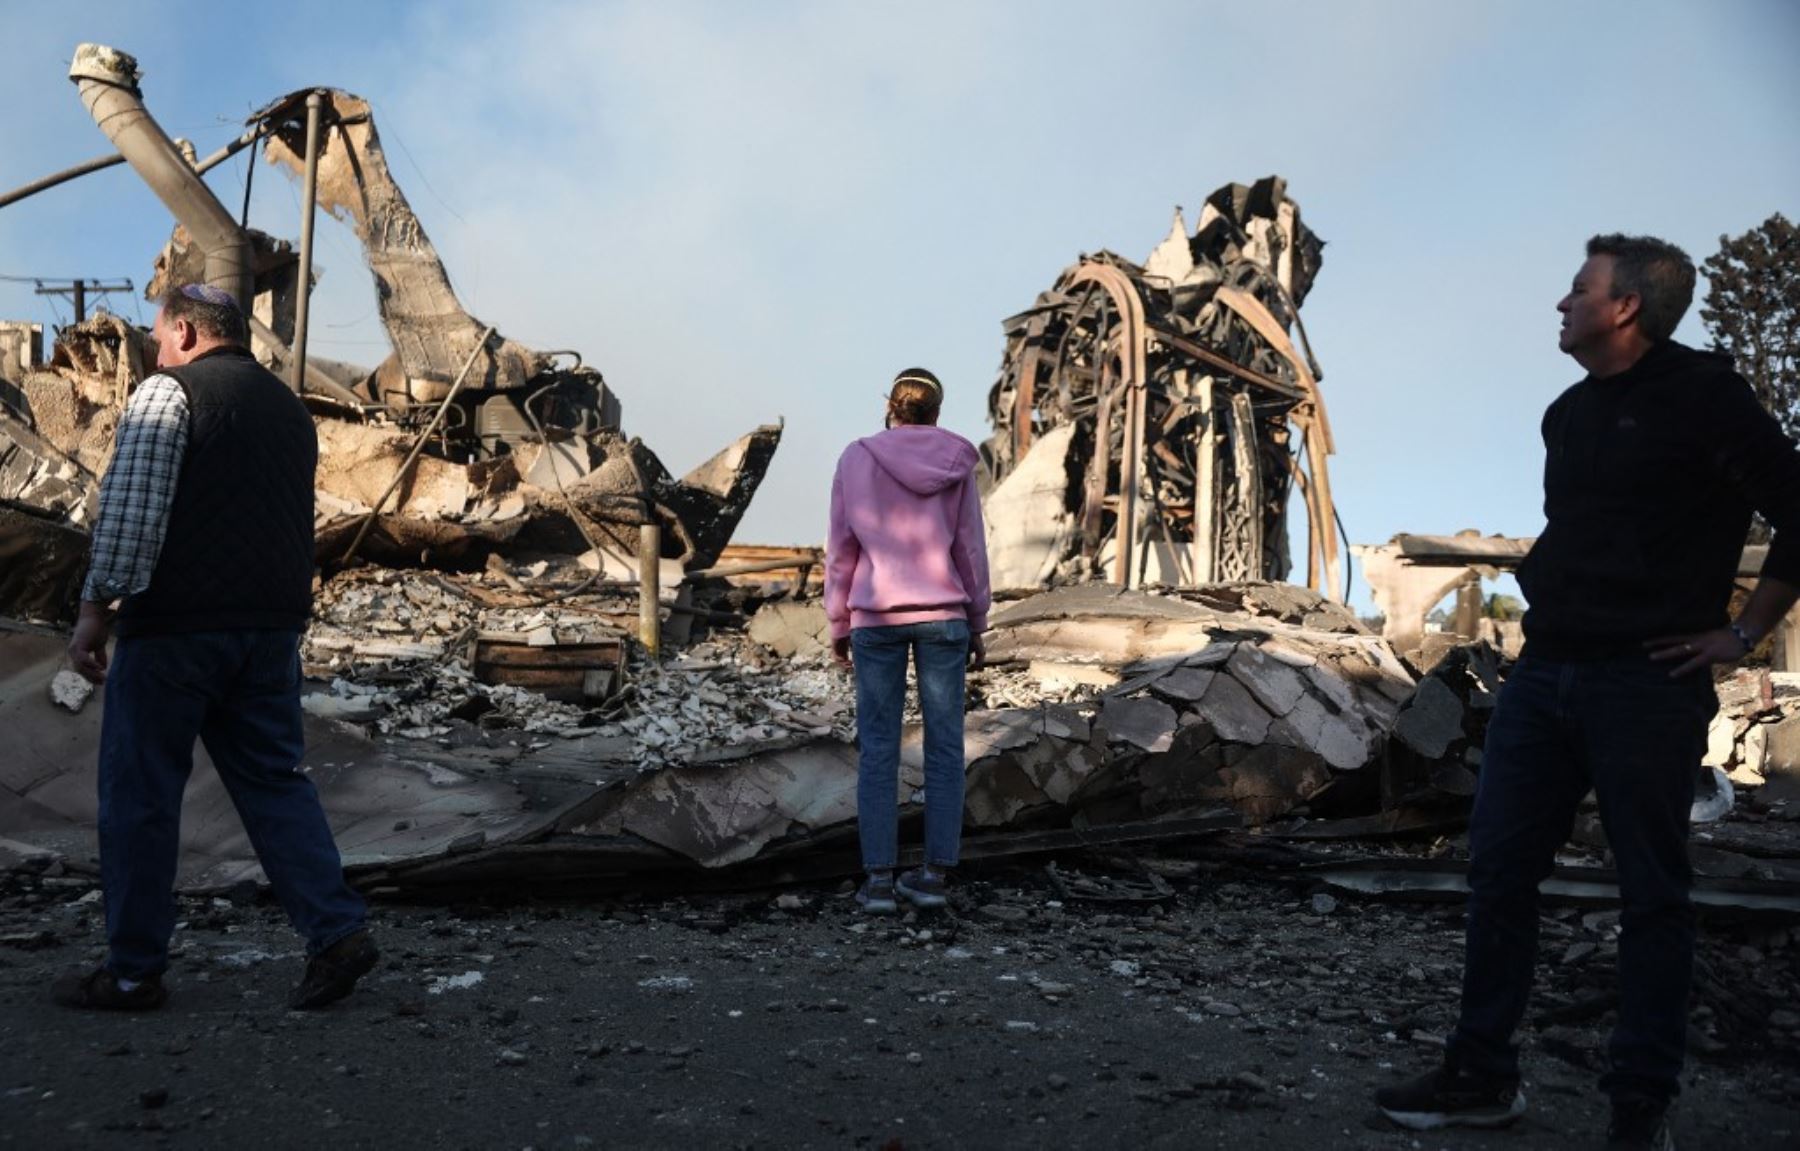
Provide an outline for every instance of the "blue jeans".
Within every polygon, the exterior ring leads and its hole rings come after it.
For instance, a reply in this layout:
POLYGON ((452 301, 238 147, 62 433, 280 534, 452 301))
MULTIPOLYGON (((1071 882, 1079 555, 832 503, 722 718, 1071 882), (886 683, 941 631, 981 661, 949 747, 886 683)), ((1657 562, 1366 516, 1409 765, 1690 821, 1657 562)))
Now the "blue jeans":
POLYGON ((1683 1063, 1695 933, 1686 842, 1697 773, 1717 700, 1706 672, 1670 680, 1666 669, 1641 658, 1577 663, 1542 660, 1526 654, 1506 681, 1487 735, 1471 826, 1465 972, 1460 1019, 1449 1044, 1452 1056, 1474 1071, 1516 1077, 1519 1063, 1510 1039, 1523 1015, 1537 957, 1539 884, 1552 872, 1554 853, 1569 837, 1578 804, 1592 787, 1619 879, 1622 901, 1618 963, 1621 1003, 1601 1087, 1609 1093, 1674 1097, 1683 1063))
POLYGON ((858 764, 858 829, 865 871, 890 871, 897 862, 897 803, 900 744, 909 652, 915 662, 924 730, 924 754, 926 863, 950 868, 958 863, 965 777, 963 730, 965 669, 970 645, 967 621, 947 620, 884 627, 856 628, 851 634, 857 694, 858 764))
POLYGON ((106 680, 99 766, 99 841, 111 972, 122 978, 141 979, 164 971, 175 918, 174 885, 178 863, 180 810, 196 739, 203 741, 278 899, 313 955, 364 926, 365 904, 344 880, 341 860, 313 784, 299 769, 304 743, 300 702, 299 634, 280 631, 221 631, 121 638, 116 645, 106 680))

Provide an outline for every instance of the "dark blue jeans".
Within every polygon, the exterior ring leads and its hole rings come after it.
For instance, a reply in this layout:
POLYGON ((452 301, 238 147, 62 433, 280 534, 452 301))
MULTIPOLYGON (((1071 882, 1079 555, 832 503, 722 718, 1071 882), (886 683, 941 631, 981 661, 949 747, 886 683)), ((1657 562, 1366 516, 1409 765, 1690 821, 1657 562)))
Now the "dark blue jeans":
POLYGON ((958 863, 964 798, 964 684, 970 632, 965 620, 946 620, 885 627, 857 628, 851 633, 857 694, 858 764, 858 829, 865 870, 890 871, 897 862, 898 773, 908 657, 915 662, 924 730, 925 858, 929 865, 949 867, 958 863))
POLYGON ((1460 1019, 1449 1044, 1452 1057, 1479 1073, 1517 1076, 1519 1063, 1511 1038, 1523 1015, 1537 957, 1539 884, 1552 872, 1555 851, 1568 839, 1579 802, 1592 787, 1618 875, 1623 904, 1617 968, 1622 1001, 1601 1086, 1607 1092, 1673 1097, 1683 1062, 1694 945, 1687 835, 1696 777, 1717 700, 1706 672, 1670 680, 1666 668, 1640 658, 1574 663, 1525 656, 1507 679, 1487 735, 1471 826, 1466 961, 1460 1019))
POLYGON ((196 739, 202 740, 235 806, 276 896, 313 954, 363 927, 366 905, 344 880, 340 858, 313 784, 298 768, 304 750, 297 632, 227 631, 121 638, 115 646, 106 682, 99 767, 99 840, 111 971, 122 978, 141 979, 164 971, 175 918, 173 887, 177 872, 180 810, 196 739))

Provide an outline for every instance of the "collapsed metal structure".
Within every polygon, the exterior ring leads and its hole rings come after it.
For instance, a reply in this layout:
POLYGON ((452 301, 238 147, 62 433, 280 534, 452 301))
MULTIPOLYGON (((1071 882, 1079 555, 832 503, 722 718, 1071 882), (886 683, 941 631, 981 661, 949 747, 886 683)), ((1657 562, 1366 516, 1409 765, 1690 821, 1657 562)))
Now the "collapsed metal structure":
POLYGON ((1059 522, 1058 531, 1016 541, 1025 551, 997 582, 1015 585, 1099 577, 1124 586, 1287 579, 1287 506, 1292 484, 1299 483, 1308 518, 1307 586, 1337 600, 1343 598, 1342 570, 1327 465, 1334 444, 1318 384, 1321 377, 1298 312, 1320 268, 1322 243, 1305 224, 1279 176, 1250 185, 1228 184, 1209 197, 1191 236, 1178 208, 1171 232, 1141 267, 1108 252, 1080 259, 1028 310, 1005 321, 1007 345, 988 407, 995 434, 982 446, 990 488, 990 520, 1009 547, 1021 489, 1053 498, 1035 500, 1036 509, 1059 522))
MULTIPOLYGON (((321 444, 316 527, 318 562, 329 571, 361 556, 399 565, 478 566, 499 547, 588 555, 597 573, 628 575, 645 562, 673 561, 674 578, 713 565, 752 498, 780 440, 779 424, 757 428, 678 480, 644 444, 620 432, 621 406, 601 375, 572 351, 537 351, 507 338, 465 311, 427 234, 389 171, 369 104, 346 92, 308 88, 282 97, 250 116, 243 134, 204 160, 166 136, 143 104, 136 59, 111 47, 78 45, 69 74, 89 112, 119 152, 0 196, 0 207, 118 161, 130 165, 178 221, 147 289, 153 299, 174 285, 203 281, 231 293, 245 309, 257 358, 289 380, 316 416, 321 444), (309 355, 305 349, 314 207, 322 206, 353 228, 363 248, 392 353, 373 370, 309 355), (229 156, 260 143, 269 161, 303 180, 300 249, 236 220, 200 176, 229 156)), ((153 367, 155 354, 144 332, 102 313, 61 332, 47 366, 21 355, 0 390, 0 554, 53 554, 57 562, 0 580, 0 615, 55 621, 71 618, 86 525, 128 391, 153 367)))

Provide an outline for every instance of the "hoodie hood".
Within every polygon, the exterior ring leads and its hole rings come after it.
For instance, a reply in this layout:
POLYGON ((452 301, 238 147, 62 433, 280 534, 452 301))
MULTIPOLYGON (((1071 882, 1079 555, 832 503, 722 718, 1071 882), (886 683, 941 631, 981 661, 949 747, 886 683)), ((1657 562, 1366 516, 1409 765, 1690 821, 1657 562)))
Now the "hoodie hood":
POLYGON ((961 481, 971 473, 979 457, 976 449, 970 442, 955 433, 931 425, 903 425, 857 441, 884 470, 907 489, 921 496, 933 495, 961 481))

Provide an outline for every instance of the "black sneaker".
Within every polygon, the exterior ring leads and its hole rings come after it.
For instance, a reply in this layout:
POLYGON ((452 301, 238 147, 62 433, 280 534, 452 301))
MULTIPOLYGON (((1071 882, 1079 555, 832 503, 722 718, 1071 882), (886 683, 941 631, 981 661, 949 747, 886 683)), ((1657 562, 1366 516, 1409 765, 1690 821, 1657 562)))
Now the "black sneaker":
POLYGON ((1527 1106, 1516 1077, 1489 1077, 1465 1071, 1445 1061, 1439 1068, 1403 1083, 1380 1088, 1374 1096, 1378 1107, 1389 1120, 1411 1130, 1429 1130, 1450 1126, 1493 1128, 1510 1124, 1522 1114, 1527 1106))
POLYGON ((308 960, 302 979, 290 992, 287 1003, 290 1010, 310 1010, 325 1006, 349 995, 359 978, 374 968, 379 959, 379 952, 367 930, 360 930, 331 945, 308 960))
POLYGON ((1673 1151, 1674 1145, 1666 1100, 1634 1095, 1621 1095, 1614 1098, 1606 1145, 1608 1151, 1673 1151))
POLYGON ((117 977, 102 965, 88 973, 71 972, 57 979, 51 986, 52 1001, 66 1007, 87 1010, 120 1011, 149 1011, 161 1007, 168 996, 159 976, 151 976, 136 982, 129 991, 122 988, 117 977))

